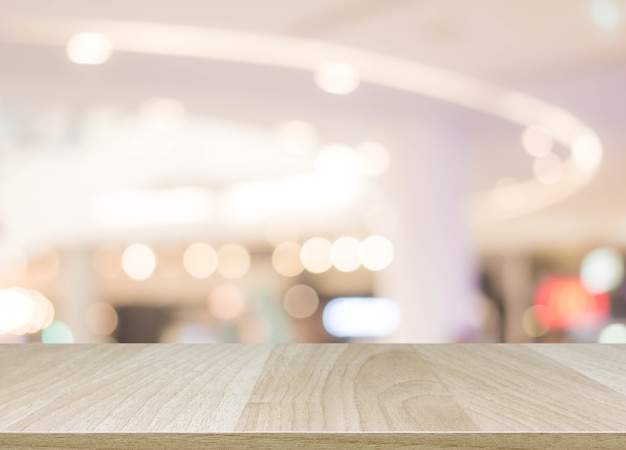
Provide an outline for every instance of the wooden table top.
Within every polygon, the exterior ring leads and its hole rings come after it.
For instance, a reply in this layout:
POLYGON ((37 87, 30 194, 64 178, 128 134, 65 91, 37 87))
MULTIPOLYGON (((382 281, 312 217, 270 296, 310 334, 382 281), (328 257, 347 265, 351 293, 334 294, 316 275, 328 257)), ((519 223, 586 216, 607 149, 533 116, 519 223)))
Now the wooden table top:
POLYGON ((497 448, 626 448, 626 345, 574 344, 469 344, 397 345, 371 344, 289 344, 283 345, 197 344, 35 345, 0 345, 0 448, 197 448, 210 445, 219 448, 465 448, 473 446, 497 448))

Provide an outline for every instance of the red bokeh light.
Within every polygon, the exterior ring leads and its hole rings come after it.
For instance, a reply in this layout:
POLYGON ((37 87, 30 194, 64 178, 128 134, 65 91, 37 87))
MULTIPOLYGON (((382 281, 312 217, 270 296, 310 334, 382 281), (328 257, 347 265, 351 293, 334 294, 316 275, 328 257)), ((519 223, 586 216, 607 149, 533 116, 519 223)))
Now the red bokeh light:
POLYGON ((537 322, 548 329, 565 329, 580 326, 596 326, 602 323, 608 318, 610 311, 610 301, 608 293, 592 294, 586 290, 579 277, 575 276, 554 276, 544 279, 536 288, 534 302, 537 322))

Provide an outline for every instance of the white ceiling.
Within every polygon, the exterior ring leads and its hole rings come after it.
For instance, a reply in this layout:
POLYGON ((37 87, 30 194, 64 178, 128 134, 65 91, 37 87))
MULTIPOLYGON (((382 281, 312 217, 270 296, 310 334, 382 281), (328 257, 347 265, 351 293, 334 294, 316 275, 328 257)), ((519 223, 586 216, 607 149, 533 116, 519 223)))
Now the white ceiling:
MULTIPOLYGON (((585 190, 542 213, 476 230, 484 246, 521 245, 593 242, 621 239, 621 217, 626 215, 619 193, 626 191, 626 137, 622 125, 626 109, 626 23, 611 33, 600 30, 592 21, 590 0, 552 0, 543 2, 487 0, 320 0, 313 2, 281 0, 234 0, 228 1, 184 0, 173 2, 146 0, 65 0, 3 0, 2 17, 15 15, 130 20, 259 31, 325 40, 434 64, 505 86, 515 88, 569 109, 597 130, 605 147, 606 157, 597 178, 585 190)), ((110 62, 86 72, 84 67, 68 64, 62 48, 0 43, 0 107, 6 105, 26 116, 58 106, 80 111, 97 104, 118 104, 130 111, 149 96, 181 97, 191 112, 272 127, 285 118, 304 118, 317 124, 328 140, 354 140, 363 129, 371 130, 372 139, 391 139, 388 125, 398 119, 406 120, 417 109, 438 114, 460 114, 458 109, 429 100, 410 98, 406 95, 370 86, 342 99, 322 97, 304 73, 243 65, 116 53, 110 62)), ((472 190, 486 188, 503 176, 528 177, 531 168, 519 145, 519 129, 485 115, 462 112, 470 130, 468 140, 471 153, 469 172, 472 190)), ((626 19, 626 0, 614 2, 621 8, 622 20, 626 19)))
MULTIPOLYGON (((624 28, 609 36, 599 30, 591 19, 591 0, 552 0, 539 4, 521 0, 470 0, 462 2, 451 0, 321 0, 314 2, 295 2, 287 0, 232 0, 228 2, 199 0, 185 0, 174 2, 143 0, 126 1, 122 0, 59 0, 52 2, 41 0, 3 0, 3 15, 30 15, 42 17, 67 17, 130 20, 259 31, 322 39, 369 49, 380 52, 424 61, 494 81, 551 73, 571 74, 571 68, 594 63, 604 66, 621 61, 626 44, 624 28)), ((623 0, 616 2, 622 9, 626 6, 623 0)))

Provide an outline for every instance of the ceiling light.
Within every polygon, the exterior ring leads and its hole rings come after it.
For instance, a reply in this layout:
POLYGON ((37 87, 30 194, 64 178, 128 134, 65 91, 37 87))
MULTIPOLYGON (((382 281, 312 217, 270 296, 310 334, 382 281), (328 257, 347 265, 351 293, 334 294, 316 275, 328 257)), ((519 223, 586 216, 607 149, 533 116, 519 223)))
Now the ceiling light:
POLYGON ((391 300, 383 298, 353 298, 337 298, 329 302, 323 312, 323 326, 332 335, 339 337, 375 337, 386 336, 394 332, 399 327, 401 320, 401 312, 397 304, 391 300))
POLYGON ((370 236, 363 241, 361 245, 361 261, 364 267, 372 271, 379 271, 384 269, 390 265, 394 256, 394 249, 392 244, 385 236, 370 236))
POLYGON ((231 244, 222 246, 217 252, 218 260, 218 272, 224 277, 230 279, 238 279, 243 277, 249 270, 251 263, 251 258, 247 249, 241 245, 231 244))
POLYGON ((122 267, 126 275, 133 280, 141 281, 150 277, 154 271, 157 263, 155 254, 151 248, 146 245, 137 243, 131 245, 124 250, 122 257, 122 267))
POLYGON ((304 243, 301 249, 300 255, 302 264, 306 270, 312 273, 322 273, 327 271, 333 265, 330 256, 332 243, 326 239, 321 237, 313 237, 304 243))
POLYGON ((104 63, 111 57, 113 50, 113 45, 111 39, 106 35, 101 33, 83 32, 75 35, 70 39, 67 45, 67 53, 69 60, 77 64, 86 65, 95 65, 104 63))
POLYGON ((359 240, 353 237, 346 236, 336 240, 332 245, 330 253, 330 258, 333 264, 339 271, 346 272, 351 272, 357 270, 361 264, 361 244, 359 240))
POLYGON ((598 139, 591 135, 585 135, 579 138, 572 144, 572 157, 575 163, 581 168, 590 171, 596 168, 600 164, 602 157, 602 150, 601 145, 598 139))
POLYGON ((360 82, 360 76, 354 67, 344 62, 336 61, 330 61, 322 64, 316 69, 315 76, 315 80, 319 88, 326 92, 339 95, 347 94, 353 92, 358 86, 360 82))

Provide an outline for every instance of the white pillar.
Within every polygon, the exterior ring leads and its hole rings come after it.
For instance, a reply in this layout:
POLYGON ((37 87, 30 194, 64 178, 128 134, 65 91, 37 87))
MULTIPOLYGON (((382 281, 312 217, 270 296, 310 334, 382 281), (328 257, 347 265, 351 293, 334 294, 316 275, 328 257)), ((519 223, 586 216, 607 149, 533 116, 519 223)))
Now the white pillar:
POLYGON ((399 304, 402 312, 402 324, 395 334, 382 340, 388 342, 454 342, 467 339, 477 307, 477 284, 466 210, 468 168, 466 162, 469 150, 463 146, 461 131, 451 122, 433 119, 418 120, 404 132, 410 135, 405 144, 392 149, 392 167, 387 178, 387 194, 398 215, 397 225, 390 235, 395 249, 395 260, 388 269, 380 273, 376 282, 376 294, 393 299, 399 304))
POLYGON ((82 249, 72 249, 64 252, 62 259, 61 284, 60 295, 55 305, 55 319, 65 322, 71 329, 76 343, 98 342, 97 338, 90 332, 87 326, 87 312, 90 305, 97 301, 97 293, 95 283, 95 276, 90 252, 82 249))

